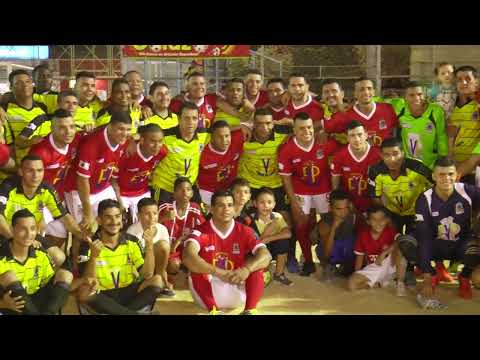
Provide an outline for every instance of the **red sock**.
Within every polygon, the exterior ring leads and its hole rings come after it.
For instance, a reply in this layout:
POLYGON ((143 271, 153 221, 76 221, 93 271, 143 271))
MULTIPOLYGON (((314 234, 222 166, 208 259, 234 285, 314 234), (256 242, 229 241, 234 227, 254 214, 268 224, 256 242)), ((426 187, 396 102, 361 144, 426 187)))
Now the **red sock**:
POLYGON ((309 236, 310 231, 310 227, 309 222, 306 223, 297 225, 296 228, 296 236, 301 248, 304 257, 306 262, 312 262, 313 258, 311 248, 311 242, 309 236))
POLYGON ((211 311, 214 307, 218 309, 218 307, 215 302, 212 289, 212 285, 208 279, 207 275, 201 274, 191 274, 192 284, 194 289, 209 311, 211 311))
POLYGON ((245 310, 255 309, 263 294, 264 290, 264 285, 263 270, 258 270, 250 274, 245 283, 246 295, 246 299, 245 310))

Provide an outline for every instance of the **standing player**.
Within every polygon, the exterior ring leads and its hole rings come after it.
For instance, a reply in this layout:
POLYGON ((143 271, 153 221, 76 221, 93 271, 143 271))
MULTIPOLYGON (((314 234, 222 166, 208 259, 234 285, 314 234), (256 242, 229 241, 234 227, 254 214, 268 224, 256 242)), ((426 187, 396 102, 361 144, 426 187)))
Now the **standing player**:
POLYGON ((163 130, 169 129, 178 125, 178 115, 168 110, 171 102, 171 95, 169 87, 165 82, 159 81, 155 81, 150 87, 149 94, 152 104, 152 109, 153 115, 146 118, 142 117, 140 121, 140 125, 147 125, 151 123, 158 125, 163 130))
POLYGON ((255 69, 249 69, 246 74, 245 83, 246 86, 245 91, 246 98, 249 102, 256 109, 262 108, 269 104, 269 99, 267 91, 262 89, 263 83, 263 79, 262 74, 259 70, 255 69))
POLYGON ((103 104, 96 95, 96 78, 94 73, 83 71, 76 74, 76 80, 74 90, 77 96, 79 105, 75 113, 75 122, 78 128, 87 132, 91 132, 95 127, 95 121, 99 112, 103 108, 103 104))
POLYGON ((245 100, 244 90, 245 86, 242 80, 238 78, 233 78, 227 82, 226 86, 225 99, 226 103, 237 111, 241 116, 239 117, 231 115, 219 109, 216 114, 214 121, 224 120, 232 127, 239 126, 242 121, 249 121, 251 118, 255 108, 249 105, 245 100))
POLYGON ((367 131, 372 145, 379 147, 384 140, 388 138, 393 137, 398 126, 398 120, 392 105, 384 103, 376 103, 373 99, 375 92, 372 80, 361 78, 355 82, 355 87, 354 94, 358 102, 353 107, 353 108, 345 112, 339 112, 333 115, 330 120, 325 121, 324 127, 327 133, 343 133, 348 125, 352 120, 356 120, 363 124, 367 131))
POLYGON ((243 150, 244 139, 241 131, 232 131, 227 123, 223 119, 215 122, 210 129, 211 135, 210 141, 202 152, 200 159, 200 166, 198 180, 198 185, 201 198, 203 203, 209 207, 212 194, 217 190, 226 190, 231 186, 237 175, 238 163, 243 150))
POLYGON ((300 243, 305 262, 301 275, 308 276, 315 271, 311 248, 310 233, 316 221, 312 221, 311 211, 313 207, 318 214, 326 214, 329 210, 328 196, 331 190, 330 173, 328 162, 328 157, 333 154, 337 147, 336 142, 332 139, 325 144, 321 144, 315 140, 314 134, 313 121, 307 113, 298 113, 294 119, 294 132, 295 136, 280 148, 278 158, 279 175, 281 176, 286 193, 289 197, 294 221, 296 228, 296 235, 300 243))
POLYGON ((123 77, 128 83, 130 87, 131 95, 131 101, 135 104, 141 106, 146 106, 152 108, 153 104, 148 98, 144 96, 143 91, 144 85, 144 81, 143 77, 141 73, 135 70, 130 70, 125 73, 123 77))
POLYGON ((131 155, 124 153, 120 159, 118 167, 118 177, 112 183, 123 210, 128 210, 132 223, 137 222, 137 204, 143 198, 150 197, 150 191, 148 185, 149 178, 153 170, 157 165, 167 154, 168 150, 162 143, 163 135, 161 128, 154 124, 151 124, 140 127, 138 130, 140 137, 135 154, 131 155))
POLYGON ((314 128, 316 133, 323 127, 322 122, 324 115, 323 107, 317 102, 313 98, 309 91, 309 86, 303 74, 294 73, 289 76, 288 90, 291 97, 285 109, 285 116, 289 118, 294 119, 299 112, 307 113, 314 123, 314 128))
POLYGON ((168 150, 167 156, 158 165, 155 169, 151 181, 151 185, 153 189, 153 196, 160 204, 172 201, 173 185, 176 178, 182 176, 188 178, 194 185, 198 177, 201 152, 208 141, 210 136, 205 128, 199 129, 198 124, 199 111, 197 106, 192 103, 184 103, 180 113, 180 118, 179 125, 164 131, 164 143, 168 150))
POLYGON ((56 110, 52 119, 52 131, 50 135, 37 144, 31 147, 30 154, 34 154, 38 156, 42 159, 45 168, 44 181, 55 187, 61 199, 64 199, 64 188, 66 175, 72 162, 76 155, 81 135, 77 134, 75 125, 71 113, 65 110, 56 110))
POLYGON ((339 189, 341 184, 344 190, 349 193, 352 202, 356 209, 361 213, 365 213, 372 204, 367 194, 368 172, 369 168, 377 163, 381 160, 380 154, 380 150, 376 147, 371 146, 368 142, 368 135, 364 126, 359 121, 352 121, 347 128, 347 133, 348 145, 335 154, 331 163, 332 181, 332 186, 334 190, 339 189))
POLYGON ((439 156, 442 157, 448 155, 448 140, 446 132, 444 113, 443 109, 437 104, 426 102, 424 92, 422 87, 419 83, 411 82, 406 85, 406 90, 405 99, 407 104, 399 114, 398 116, 401 129, 401 136, 404 150, 407 156, 421 161, 427 166, 432 168, 435 161, 439 156))
POLYGON ((268 102, 268 106, 271 111, 274 121, 278 121, 285 118, 285 112, 284 114, 285 107, 282 101, 287 87, 284 80, 280 78, 274 78, 268 80, 267 85, 268 102))
POLYGON ((191 292, 194 299, 198 304, 214 315, 222 313, 216 309, 234 308, 244 305, 243 315, 253 315, 257 313, 257 305, 263 294, 264 285, 263 278, 263 269, 269 265, 271 257, 265 245, 257 240, 252 229, 233 220, 234 205, 231 193, 227 192, 216 192, 212 197, 212 219, 195 228, 185 243, 185 248, 183 254, 183 262, 190 271, 189 282, 191 292))
MULTIPOLYGON (((480 140, 480 127, 478 103, 475 98, 475 94, 478 84, 478 74, 476 69, 471 66, 463 66, 455 70, 458 94, 457 100, 448 122, 448 134, 450 155, 458 163, 467 160, 471 155, 473 150, 480 140)), ((473 183, 473 176, 469 176, 469 178, 463 180, 473 183)), ((471 174, 462 174, 467 176, 471 174)))
MULTIPOLYGON (((322 104, 324 112, 324 120, 325 122, 330 120, 335 113, 347 111, 350 107, 348 103, 344 103, 344 91, 342 87, 339 82, 335 79, 330 78, 326 79, 322 82, 322 92, 321 96, 322 104)), ((335 139, 340 143, 345 144, 348 142, 345 134, 335 134, 335 139)))
POLYGON ((35 85, 34 89, 33 98, 35 102, 42 103, 47 107, 47 114, 53 114, 57 107, 57 102, 58 92, 52 91, 53 79, 52 74, 47 64, 40 64, 35 67, 32 71, 32 78, 35 85))

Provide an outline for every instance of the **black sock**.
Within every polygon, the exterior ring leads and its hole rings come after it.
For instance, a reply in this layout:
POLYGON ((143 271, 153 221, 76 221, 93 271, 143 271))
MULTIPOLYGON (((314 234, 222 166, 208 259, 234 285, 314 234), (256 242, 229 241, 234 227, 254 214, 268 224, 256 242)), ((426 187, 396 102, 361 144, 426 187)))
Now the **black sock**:
POLYGON ((137 311, 142 309, 147 306, 153 305, 159 295, 161 291, 161 288, 154 286, 149 286, 139 292, 135 298, 131 303, 127 305, 129 309, 137 311))
POLYGON ((23 301, 25 301, 25 304, 23 309, 22 314, 29 315, 40 315, 40 313, 38 309, 34 303, 33 302, 31 298, 23 287, 19 281, 13 283, 6 287, 7 292, 11 290, 11 297, 16 297, 21 296, 23 301))
POLYGON ((409 272, 413 272, 414 270, 414 264, 411 263, 407 263, 406 271, 409 272))
POLYGON ((67 283, 59 281, 59 282, 55 283, 52 288, 49 295, 49 301, 46 306, 44 313, 50 315, 57 315, 62 307, 64 306, 68 299, 70 287, 71 286, 67 283))
POLYGON ((87 304, 94 309, 97 313, 101 314, 116 315, 133 315, 137 313, 118 303, 113 299, 108 296, 101 293, 101 292, 95 295, 89 300, 87 304))

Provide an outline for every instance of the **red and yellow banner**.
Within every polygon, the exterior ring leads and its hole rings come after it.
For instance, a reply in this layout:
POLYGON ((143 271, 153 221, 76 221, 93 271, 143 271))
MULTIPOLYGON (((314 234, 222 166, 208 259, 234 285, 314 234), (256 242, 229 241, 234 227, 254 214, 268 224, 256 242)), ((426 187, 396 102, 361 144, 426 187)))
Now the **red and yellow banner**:
POLYGON ((124 57, 136 57, 175 58, 233 58, 250 57, 250 45, 122 45, 122 53, 124 57))

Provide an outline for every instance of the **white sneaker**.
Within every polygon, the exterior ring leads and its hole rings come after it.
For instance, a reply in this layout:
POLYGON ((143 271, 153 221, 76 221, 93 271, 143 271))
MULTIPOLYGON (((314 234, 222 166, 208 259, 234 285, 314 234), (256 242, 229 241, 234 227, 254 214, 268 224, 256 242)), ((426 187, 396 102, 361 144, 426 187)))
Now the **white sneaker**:
POLYGON ((405 297, 407 295, 406 290, 405 283, 403 282, 397 282, 396 289, 396 295, 400 297, 405 297))

